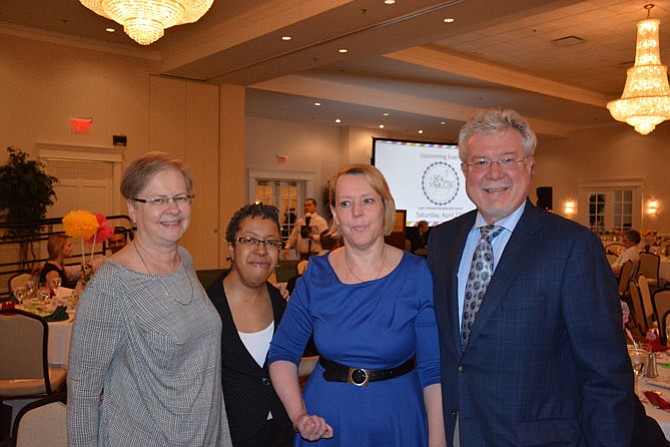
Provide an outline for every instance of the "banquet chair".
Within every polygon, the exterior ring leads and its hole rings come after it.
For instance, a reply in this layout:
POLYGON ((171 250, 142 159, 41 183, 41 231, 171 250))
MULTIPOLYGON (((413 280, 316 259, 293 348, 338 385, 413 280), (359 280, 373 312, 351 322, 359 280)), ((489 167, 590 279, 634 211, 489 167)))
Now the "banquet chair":
MULTIPOLYGON (((7 400, 14 400, 21 401, 27 399, 44 397, 60 389, 65 381, 67 371, 63 368, 52 368, 48 366, 47 356, 48 342, 48 325, 43 319, 36 315, 20 310, 12 309, 10 310, 0 310, 0 338, 3 344, 0 354, 0 403, 7 400)), ((17 405, 13 405, 12 417, 13 421, 19 409, 17 405)))
POLYGON ((629 293, 629 286, 630 282, 633 277, 633 271, 634 267, 632 261, 629 260, 624 263, 621 268, 619 275, 619 280, 618 284, 619 288, 619 293, 620 297, 626 297, 629 293))
POLYGON ((16 273, 9 278, 8 283, 8 291, 14 291, 18 287, 24 287, 31 278, 33 276, 29 273, 16 273))
POLYGON ((647 328, 652 328, 655 324, 655 316, 653 311, 653 307, 651 294, 649 286, 647 279, 644 275, 638 276, 638 286, 640 294, 644 309, 644 318, 647 328))
POLYGON ((60 392, 38 400, 27 405, 19 412, 13 426, 12 446, 17 447, 39 447, 43 446, 56 447, 67 447, 66 406, 67 392, 60 392))
POLYGON ((660 258, 657 254, 649 253, 640 253, 640 258, 638 275, 644 275, 647 279, 650 286, 657 287, 659 284, 659 278, 660 258))
POLYGON ((667 337, 667 316, 670 316, 670 289, 662 289, 655 292, 652 297, 652 300, 654 308, 654 313, 659 323, 659 333, 661 340, 665 345, 668 342, 667 337))
POLYGON ((630 313, 629 324, 632 324, 643 336, 645 333, 647 328, 644 317, 645 311, 643 303, 637 283, 631 280, 629 283, 630 297, 630 302, 631 306, 630 313))

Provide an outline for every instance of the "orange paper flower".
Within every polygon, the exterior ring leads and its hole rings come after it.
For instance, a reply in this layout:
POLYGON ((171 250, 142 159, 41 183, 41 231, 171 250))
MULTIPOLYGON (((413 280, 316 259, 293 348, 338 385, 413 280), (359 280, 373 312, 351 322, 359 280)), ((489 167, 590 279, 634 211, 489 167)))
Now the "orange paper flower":
POLYGON ((96 235, 99 224, 98 220, 94 214, 88 211, 80 210, 69 211, 63 218, 62 221, 65 232, 68 236, 75 238, 76 237, 88 239, 96 235))

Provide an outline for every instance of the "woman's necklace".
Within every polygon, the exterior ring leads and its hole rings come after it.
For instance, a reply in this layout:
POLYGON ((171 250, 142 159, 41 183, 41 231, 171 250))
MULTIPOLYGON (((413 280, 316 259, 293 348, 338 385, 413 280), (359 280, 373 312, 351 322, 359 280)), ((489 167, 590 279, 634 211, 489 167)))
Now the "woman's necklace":
POLYGON ((383 251, 383 256, 381 265, 376 273, 375 277, 369 280, 365 280, 356 275, 353 270, 350 266, 347 260, 346 251, 345 247, 344 260, 345 265, 351 274, 353 276, 362 283, 362 282, 371 281, 375 280, 379 278, 384 267, 386 258, 386 247, 384 244, 383 251))
MULTIPOLYGON (((174 300, 182 304, 188 304, 192 301, 194 293, 193 285, 187 272, 187 281, 189 285, 190 289, 190 296, 187 298, 182 298, 181 295, 175 295, 174 300)), ((134 240, 132 244, 134 247, 137 254, 145 268, 150 275, 154 275, 149 268, 138 248, 134 240)), ((169 297, 170 295, 167 290, 164 289, 161 283, 161 287, 165 296, 169 297)))

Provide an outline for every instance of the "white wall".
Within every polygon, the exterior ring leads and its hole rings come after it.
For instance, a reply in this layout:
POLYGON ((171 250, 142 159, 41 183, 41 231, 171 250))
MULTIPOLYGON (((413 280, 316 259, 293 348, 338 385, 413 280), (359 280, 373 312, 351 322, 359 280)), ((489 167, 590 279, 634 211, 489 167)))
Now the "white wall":
MULTIPOLYGON (((570 198, 577 199, 579 182, 587 181, 606 180, 644 179, 643 201, 652 196, 660 200, 660 214, 654 219, 643 215, 641 229, 654 229, 663 234, 670 234, 670 121, 657 126, 655 131, 646 136, 639 135, 630 126, 616 123, 609 127, 574 132, 564 139, 542 140, 538 145, 536 156, 536 175, 534 186, 553 186, 553 205, 556 212, 562 215, 564 202, 570 198)), ((586 204, 577 203, 581 211, 586 211, 586 204)))

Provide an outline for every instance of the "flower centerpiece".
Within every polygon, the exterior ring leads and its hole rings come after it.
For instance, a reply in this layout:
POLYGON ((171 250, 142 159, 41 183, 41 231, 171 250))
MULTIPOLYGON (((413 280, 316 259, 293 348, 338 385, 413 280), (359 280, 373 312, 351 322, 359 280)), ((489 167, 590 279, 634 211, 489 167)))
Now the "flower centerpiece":
POLYGON ((109 225, 105 217, 101 214, 83 210, 74 210, 65 215, 62 220, 63 226, 66 234, 73 238, 79 238, 81 242, 82 264, 82 275, 81 282, 84 287, 89 282, 93 274, 92 265, 96 241, 101 243, 110 238, 114 231, 113 227, 109 225), (84 242, 91 244, 91 252, 90 261, 86 263, 86 258, 84 246, 84 242))

